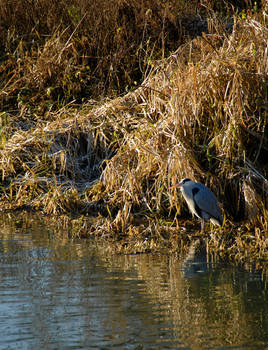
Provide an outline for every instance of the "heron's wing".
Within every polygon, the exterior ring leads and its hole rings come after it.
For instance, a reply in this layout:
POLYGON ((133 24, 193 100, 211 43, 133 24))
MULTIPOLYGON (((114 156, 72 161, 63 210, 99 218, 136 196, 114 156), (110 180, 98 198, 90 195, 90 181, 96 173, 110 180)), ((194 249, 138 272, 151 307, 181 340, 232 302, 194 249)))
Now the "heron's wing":
POLYGON ((217 219, 221 219, 221 211, 217 200, 215 196, 207 187, 200 183, 200 185, 198 182, 197 186, 192 189, 194 200, 196 204, 200 209, 208 214, 208 215, 213 217, 217 219))

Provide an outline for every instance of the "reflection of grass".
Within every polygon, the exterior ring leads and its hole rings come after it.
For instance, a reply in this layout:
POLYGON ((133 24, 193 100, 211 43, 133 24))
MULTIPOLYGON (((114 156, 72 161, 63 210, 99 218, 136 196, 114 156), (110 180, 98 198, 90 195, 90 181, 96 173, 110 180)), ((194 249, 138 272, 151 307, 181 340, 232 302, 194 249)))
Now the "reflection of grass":
MULTIPOLYGON (((150 328, 157 324, 157 331, 161 325, 172 328, 172 338, 177 338, 186 346, 198 348, 227 346, 243 344, 247 341, 252 343, 256 339, 260 339, 266 333, 267 313, 268 303, 260 303, 267 294, 265 287, 265 276, 263 282, 258 274, 244 275, 241 269, 229 271, 226 265, 215 263, 213 271, 195 274, 190 278, 185 278, 184 269, 185 258, 183 253, 175 254, 150 254, 132 255, 118 254, 105 244, 95 247, 94 241, 83 241, 75 240, 72 244, 67 236, 70 232, 68 227, 56 222, 52 223, 49 217, 37 217, 33 215, 17 215, 9 220, 7 215, 0 215, 2 244, 1 249, 6 255, 3 261, 7 261, 9 255, 15 265, 23 259, 23 250, 26 257, 27 267, 35 266, 37 261, 42 268, 39 280, 43 281, 44 268, 50 266, 49 280, 51 285, 46 284, 46 291, 52 286, 57 294, 57 283, 76 274, 76 294, 79 301, 85 302, 84 306, 92 312, 92 297, 87 305, 83 297, 88 295, 89 285, 93 296, 96 279, 99 281, 97 287, 104 284, 105 290, 103 302, 107 312, 103 322, 111 324, 115 322, 128 325, 133 315, 150 328), (45 260, 50 260, 52 264, 42 264, 45 260), (260 326, 256 337, 256 324, 260 326), (106 296, 110 301, 105 305, 106 296), (130 293, 130 301, 125 293, 130 293), (104 283, 109 279, 111 283, 104 283), (204 345, 205 340, 209 341, 204 345)), ((22 278, 27 271, 19 269, 22 278)), ((27 287, 31 286, 35 287, 36 283, 29 285, 28 281, 27 287)))
MULTIPOLYGON (((126 23, 120 26, 116 23, 116 40, 103 36, 112 23, 103 23, 102 32, 85 33, 89 12, 81 13, 71 6, 66 13, 71 25, 63 30, 61 26, 49 37, 41 36, 37 28, 30 48, 21 40, 15 50, 15 32, 5 48, 14 54, 5 60, 6 74, 2 73, 6 82, 0 96, 2 103, 7 99, 9 110, 16 99, 18 113, 12 118, 13 110, 1 115, 0 145, 1 193, 2 206, 8 208, 30 206, 50 214, 89 214, 101 212, 104 216, 99 219, 97 224, 75 223, 77 234, 102 234, 124 239, 128 248, 136 251, 155 250, 162 246, 177 247, 182 226, 176 213, 186 214, 183 204, 170 189, 171 185, 186 176, 206 183, 215 192, 222 203, 227 218, 233 221, 248 220, 241 225, 234 226, 227 219, 225 229, 216 230, 209 240, 209 245, 221 254, 240 260, 250 258, 261 259, 267 256, 268 241, 267 198, 267 68, 265 19, 256 12, 247 18, 235 17, 233 34, 227 34, 213 14, 215 33, 199 37, 182 45, 168 59, 154 60, 163 56, 146 48, 146 61, 150 63, 150 73, 139 88, 124 95, 110 100, 84 102, 80 108, 71 101, 74 97, 81 101, 93 92, 83 93, 90 84, 97 94, 121 88, 128 80, 135 81, 131 75, 137 67, 129 61, 129 71, 122 75, 121 65, 124 60, 119 54, 125 52, 128 32, 126 23), (83 58, 93 47, 100 55, 99 37, 109 41, 101 42, 105 49, 95 66, 83 58), (115 62, 106 50, 113 48, 119 55, 115 62), (94 82, 104 76, 104 83, 99 90, 94 82)), ((146 26, 153 19, 146 9, 146 26)), ((143 23, 142 29, 143 41, 148 29, 143 23)), ((129 27, 139 25, 135 16, 135 23, 128 23, 129 27)), ((139 67, 145 63, 139 58, 139 67)), ((19 30, 13 22, 14 31, 19 30)))
POLYGON ((192 347, 196 344, 196 348, 204 347, 204 338, 197 335, 209 334, 210 343, 209 346, 213 348, 218 346, 243 343, 245 339, 255 338, 252 328, 252 324, 256 322, 254 313, 245 313, 245 306, 248 302, 248 295, 250 287, 250 281, 245 279, 241 284, 241 274, 237 277, 234 271, 232 274, 221 267, 208 275, 204 274, 198 274, 192 279, 188 280, 184 278, 182 271, 182 260, 174 256, 165 256, 158 258, 152 255, 146 255, 144 256, 132 257, 126 256, 117 258, 114 262, 114 266, 127 269, 133 269, 137 270, 138 278, 145 283, 147 292, 152 295, 155 301, 164 302, 168 302, 169 307, 162 313, 162 317, 166 317, 169 322, 171 317, 174 324, 180 325, 178 338, 183 339, 192 347))

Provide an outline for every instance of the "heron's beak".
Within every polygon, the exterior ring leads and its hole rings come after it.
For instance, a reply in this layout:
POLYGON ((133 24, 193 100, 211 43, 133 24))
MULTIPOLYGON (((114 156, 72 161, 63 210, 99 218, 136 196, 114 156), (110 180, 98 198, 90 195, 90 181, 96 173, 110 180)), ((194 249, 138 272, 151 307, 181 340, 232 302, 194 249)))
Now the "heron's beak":
POLYGON ((171 185, 171 189, 178 188, 176 187, 181 187, 181 185, 182 184, 178 183, 176 184, 172 186, 171 185))

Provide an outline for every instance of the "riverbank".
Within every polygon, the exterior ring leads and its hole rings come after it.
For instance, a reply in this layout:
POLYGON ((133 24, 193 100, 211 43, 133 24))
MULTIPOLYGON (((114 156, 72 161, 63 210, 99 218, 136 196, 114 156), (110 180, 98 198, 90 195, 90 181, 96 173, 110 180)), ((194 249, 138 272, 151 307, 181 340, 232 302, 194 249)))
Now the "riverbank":
MULTIPOLYGON (((97 100, 92 91, 87 90, 89 84, 97 90, 93 68, 97 69, 86 54, 91 47, 79 30, 86 18, 77 8, 70 7, 68 12, 74 26, 68 37, 64 37, 69 28, 42 38, 44 44, 36 43, 36 33, 31 44, 17 41, 14 32, 2 58, 1 87, 1 150, 0 161, 1 177, 0 202, 2 211, 29 209, 48 215, 55 226, 69 225, 72 235, 105 237, 113 241, 119 252, 157 251, 164 247, 172 251, 188 244, 195 235, 199 235, 200 223, 191 220, 183 199, 170 186, 186 176, 207 184, 217 195, 225 214, 225 224, 222 229, 206 227, 208 249, 221 256, 238 261, 260 261, 268 258, 267 165, 268 145, 267 130, 267 16, 264 7, 232 16, 232 28, 211 9, 206 13, 211 31, 191 39, 181 39, 181 44, 167 56, 143 42, 143 58, 138 57, 138 64, 144 65, 139 74, 140 83, 133 77, 126 93, 114 98, 115 84, 126 86, 119 78, 127 75, 126 65, 120 72, 120 61, 108 60, 110 67, 98 72, 102 91, 107 86, 105 97, 97 100)), ((116 27, 117 38, 113 43, 122 44, 117 53, 127 44, 127 21, 116 27)), ((145 20, 152 21, 157 10, 152 7, 144 10, 145 20)), ((118 7, 126 19, 129 9, 118 7)), ((145 23, 140 34, 146 35, 145 23)))

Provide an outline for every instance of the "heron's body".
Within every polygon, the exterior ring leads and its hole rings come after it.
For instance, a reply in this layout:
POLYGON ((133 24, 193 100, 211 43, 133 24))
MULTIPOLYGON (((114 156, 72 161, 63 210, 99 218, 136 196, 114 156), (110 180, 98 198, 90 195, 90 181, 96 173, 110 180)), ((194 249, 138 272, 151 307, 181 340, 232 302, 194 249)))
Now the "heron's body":
POLYGON ((204 221, 210 220, 214 224, 221 226, 223 222, 223 218, 221 212, 218 202, 215 196, 208 187, 198 182, 194 182, 186 177, 178 184, 173 187, 180 187, 183 196, 186 201, 190 211, 199 218, 201 219, 201 229, 204 230, 204 221))

